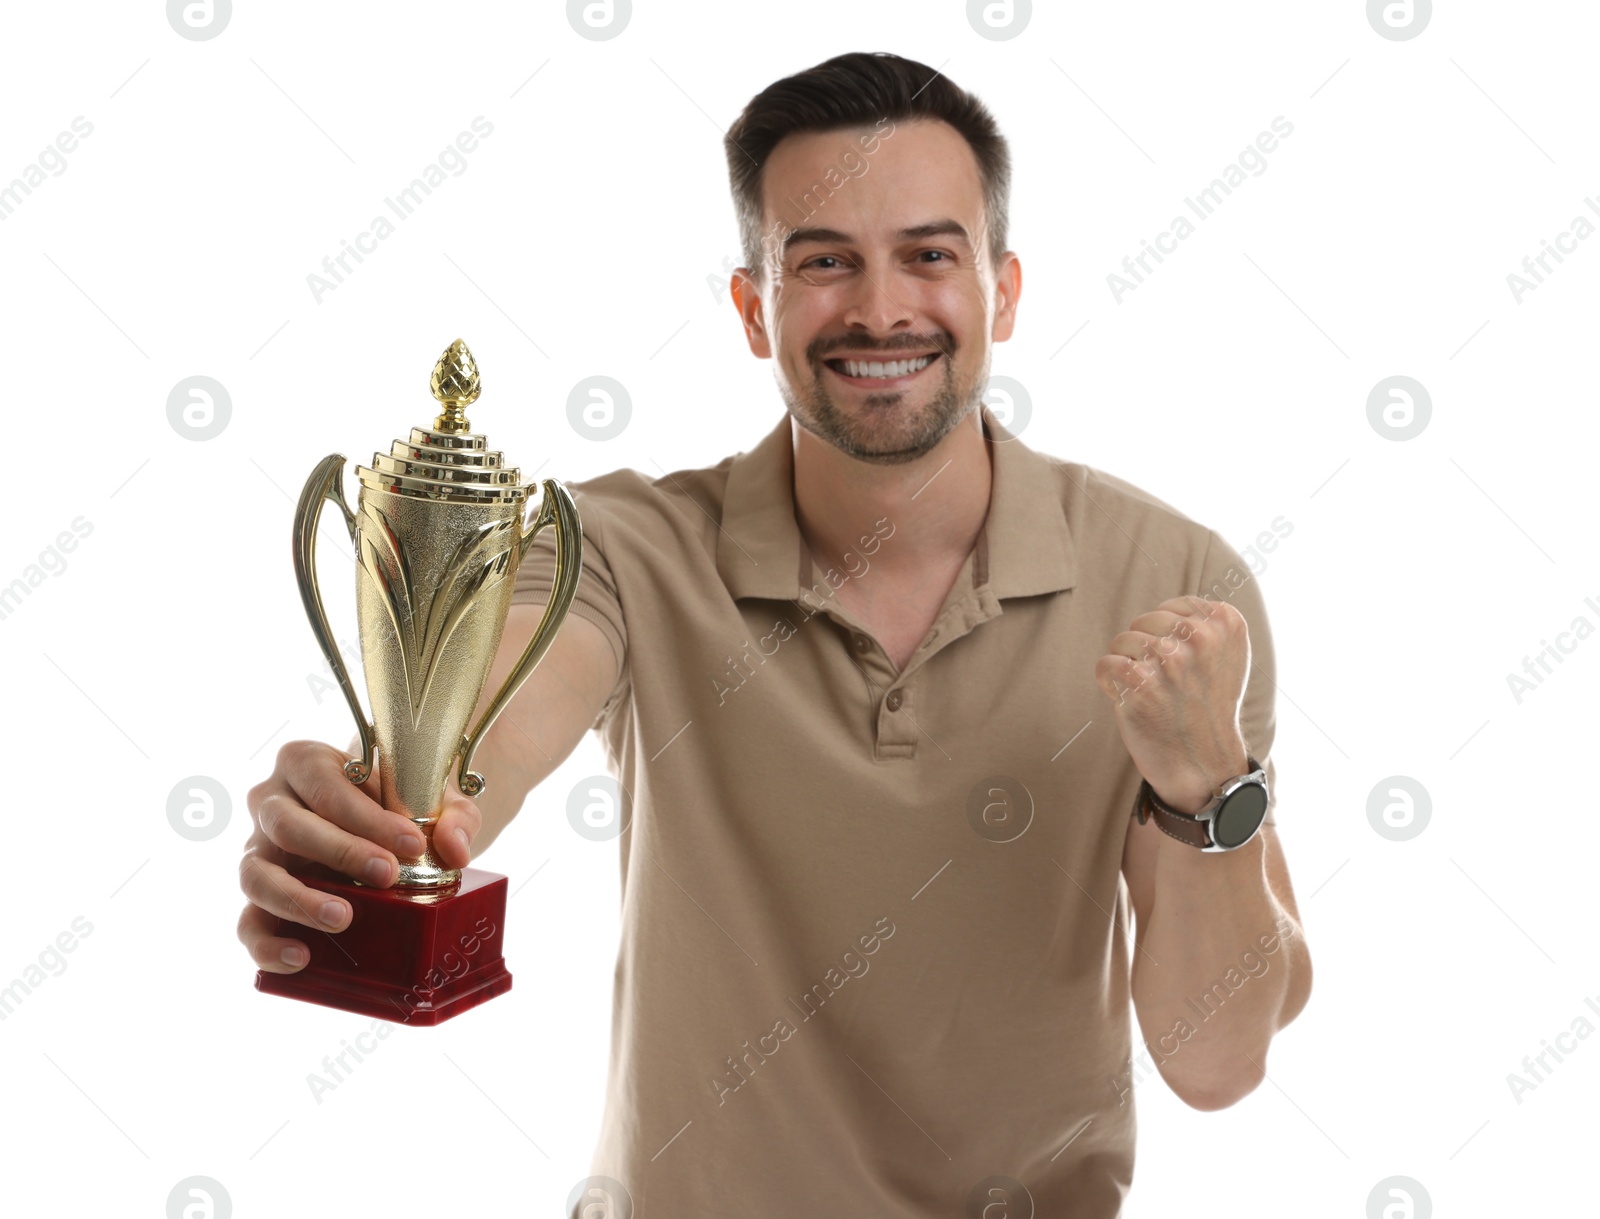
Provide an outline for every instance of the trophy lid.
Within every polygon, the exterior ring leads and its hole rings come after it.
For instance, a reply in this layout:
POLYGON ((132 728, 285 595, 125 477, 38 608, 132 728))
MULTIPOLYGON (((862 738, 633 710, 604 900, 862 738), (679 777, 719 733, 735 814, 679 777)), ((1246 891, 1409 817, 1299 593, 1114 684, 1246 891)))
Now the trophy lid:
POLYGON ((519 469, 505 466, 500 452, 488 450, 485 436, 471 432, 464 408, 476 401, 482 389, 477 365, 466 343, 458 338, 448 346, 435 365, 430 378, 430 391, 443 408, 431 428, 413 427, 407 440, 394 440, 389 454, 375 453, 370 467, 356 466, 357 477, 364 487, 410 497, 470 503, 525 501, 532 485, 521 485, 519 469))
POLYGON ((452 434, 470 434, 470 426, 463 412, 465 407, 476 401, 481 391, 480 375, 475 361, 464 341, 458 338, 449 345, 436 362, 430 378, 430 387, 434 397, 443 405, 444 411, 435 420, 435 431, 452 434))

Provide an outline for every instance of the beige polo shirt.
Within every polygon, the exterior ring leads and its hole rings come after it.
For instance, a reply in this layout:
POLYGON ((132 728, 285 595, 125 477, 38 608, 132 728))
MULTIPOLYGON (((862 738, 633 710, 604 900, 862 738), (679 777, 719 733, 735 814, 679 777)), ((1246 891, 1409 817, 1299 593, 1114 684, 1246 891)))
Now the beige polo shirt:
MULTIPOLYGON (((583 518, 584 571, 572 611, 598 624, 621 660, 621 676, 596 724, 628 803, 619 843, 623 903, 605 1114, 590 1173, 620 1183, 640 1219, 720 1215, 948 1219, 1009 1199, 1004 1214, 1113 1219, 1131 1183, 1135 1141, 1128 893, 1119 870, 1139 779, 1093 671, 1111 637, 1166 598, 1192 592, 1235 603, 1248 621, 1253 660, 1241 717, 1247 748, 1272 772, 1274 653, 1259 584, 1240 554, 1215 533, 1122 479, 1029 449, 983 409, 994 475, 987 522, 927 636, 901 671, 833 593, 847 580, 872 581, 874 557, 898 545, 901 514, 859 523, 859 550, 838 567, 814 566, 794 520, 790 419, 786 414, 752 451, 657 478, 628 468, 570 485, 583 518)), ((516 600, 546 600, 553 566, 553 531, 544 530, 518 574, 516 600)), ((615 1199, 606 1219, 629 1215, 613 1185, 599 1185, 615 1199)))

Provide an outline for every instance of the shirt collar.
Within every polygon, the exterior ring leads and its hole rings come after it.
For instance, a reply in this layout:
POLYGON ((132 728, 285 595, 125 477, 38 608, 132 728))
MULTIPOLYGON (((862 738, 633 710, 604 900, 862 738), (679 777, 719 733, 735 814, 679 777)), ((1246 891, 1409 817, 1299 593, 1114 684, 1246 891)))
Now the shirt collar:
MULTIPOLYGON (((1076 548, 1065 508, 1057 460, 1030 448, 1000 424, 987 405, 980 408, 992 462, 991 501, 976 549, 973 581, 987 584, 996 598, 1044 594, 1074 587, 1077 569, 1076 548)), ((732 459, 725 491, 716 558, 718 572, 732 596, 795 600, 812 573, 801 569, 805 556, 794 513, 792 432, 787 411, 760 443, 732 459)))

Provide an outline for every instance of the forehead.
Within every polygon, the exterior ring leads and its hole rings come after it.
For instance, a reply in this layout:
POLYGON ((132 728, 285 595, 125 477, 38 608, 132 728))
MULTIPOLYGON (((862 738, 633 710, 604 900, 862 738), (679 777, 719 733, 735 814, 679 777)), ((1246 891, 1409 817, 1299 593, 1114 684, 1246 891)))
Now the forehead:
POLYGON ((976 233, 984 204, 976 156, 963 137, 951 125, 930 119, 793 134, 778 142, 763 169, 763 208, 767 232, 817 224, 844 230, 864 239, 904 227, 912 216, 951 215, 967 223, 969 230, 976 233))

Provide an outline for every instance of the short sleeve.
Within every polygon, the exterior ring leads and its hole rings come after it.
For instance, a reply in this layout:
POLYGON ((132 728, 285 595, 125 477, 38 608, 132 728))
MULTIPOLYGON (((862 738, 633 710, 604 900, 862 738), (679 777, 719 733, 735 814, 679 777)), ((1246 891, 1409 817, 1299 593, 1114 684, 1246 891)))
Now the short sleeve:
MULTIPOLYGON (((596 497, 578 488, 570 488, 579 514, 582 537, 582 565, 577 588, 569 612, 588 619, 602 631, 612 648, 619 666, 618 682, 606 701, 605 710, 609 710, 627 681, 626 625, 617 589, 605 551, 601 521, 602 509, 596 497)), ((531 543, 518 568, 511 600, 512 604, 533 603, 541 606, 548 602, 553 585, 556 560, 555 528, 544 527, 531 543)))
POLYGON ((1240 723, 1247 750, 1266 771, 1269 801, 1264 824, 1276 826, 1275 813, 1278 791, 1275 767, 1270 755, 1275 735, 1276 663, 1270 624, 1258 575, 1236 549, 1212 530, 1195 594, 1214 600, 1231 602, 1242 614, 1248 626, 1251 660, 1240 712, 1240 723))

